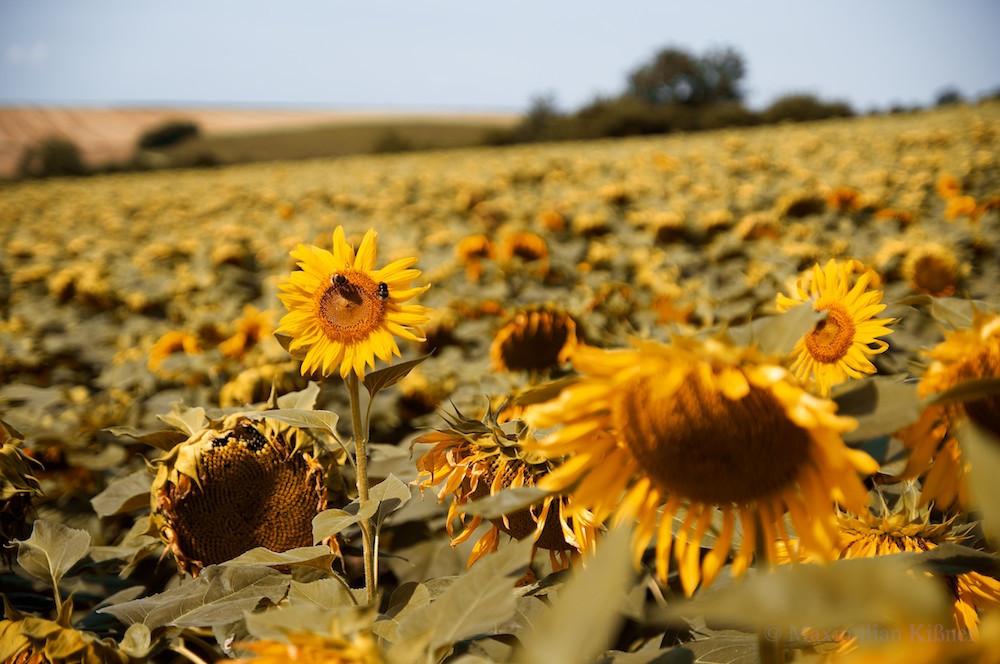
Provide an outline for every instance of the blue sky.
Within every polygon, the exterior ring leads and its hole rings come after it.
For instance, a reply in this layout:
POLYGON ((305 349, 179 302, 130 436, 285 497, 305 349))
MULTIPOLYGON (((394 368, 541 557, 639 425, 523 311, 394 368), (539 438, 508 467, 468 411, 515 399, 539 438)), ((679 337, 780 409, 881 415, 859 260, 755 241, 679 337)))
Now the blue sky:
POLYGON ((628 72, 665 46, 678 46, 698 55, 713 47, 731 46, 743 55, 749 69, 744 85, 749 106, 759 108, 783 93, 809 92, 828 100, 845 100, 860 111, 900 104, 930 105, 941 90, 952 86, 969 98, 1000 89, 1000 3, 996 0, 841 0, 836 2, 812 0, 549 0, 286 0, 172 0, 0 0, 0 104, 235 106, 408 110, 524 110, 535 95, 551 94, 563 110, 575 110, 598 95, 621 93, 628 72))

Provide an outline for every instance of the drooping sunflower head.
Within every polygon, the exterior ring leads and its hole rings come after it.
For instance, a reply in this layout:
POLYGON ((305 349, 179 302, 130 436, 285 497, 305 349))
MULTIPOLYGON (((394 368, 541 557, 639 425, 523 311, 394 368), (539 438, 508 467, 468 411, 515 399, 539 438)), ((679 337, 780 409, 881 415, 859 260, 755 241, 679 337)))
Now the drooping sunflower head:
POLYGON ((485 269, 484 261, 495 259, 496 255, 495 247, 489 237, 483 234, 476 234, 465 237, 455 245, 455 254, 459 261, 466 266, 466 278, 472 282, 478 282, 485 269))
MULTIPOLYGON (((867 510, 858 515, 842 513, 839 518, 841 529, 837 557, 842 559, 871 557, 896 553, 929 551, 946 542, 960 543, 967 539, 971 525, 957 524, 955 516, 941 522, 932 522, 930 509, 915 510, 905 509, 901 504, 893 510, 884 507, 880 515, 867 510)), ((955 627, 974 639, 978 637, 981 611, 1000 607, 1000 581, 974 571, 970 571, 945 578, 951 598, 955 627)))
POLYGON ((232 359, 241 359, 262 339, 270 335, 273 329, 272 314, 267 311, 262 311, 252 305, 246 305, 243 309, 243 315, 235 323, 235 329, 233 334, 219 344, 219 350, 225 356, 232 359))
POLYGON ((40 484, 32 473, 32 464, 37 463, 22 450, 23 436, 4 421, 0 419, 0 558, 9 563, 15 551, 6 547, 12 539, 22 537, 31 505, 32 497, 42 493, 40 484))
POLYGON ((516 312, 497 332, 490 347, 491 367, 497 371, 526 371, 535 373, 556 367, 567 360, 577 345, 576 322, 567 312, 552 306, 528 306, 516 312))
POLYGON ((852 275, 862 266, 855 260, 839 261, 832 259, 823 267, 816 264, 809 275, 800 278, 791 296, 777 295, 777 307, 781 312, 809 301, 816 311, 825 312, 825 317, 797 342, 793 351, 792 371, 802 382, 815 384, 822 395, 828 395, 832 386, 853 378, 875 373, 876 369, 868 358, 888 350, 888 344, 879 338, 893 332, 888 326, 894 320, 873 318, 887 307, 881 303, 882 291, 867 288, 876 275, 862 268, 852 287, 852 275))
MULTIPOLYGON (((447 529, 454 546, 466 541, 483 521, 477 514, 467 521, 461 507, 468 502, 496 494, 504 489, 535 485, 561 463, 558 459, 547 459, 524 449, 525 442, 533 440, 533 434, 522 420, 512 420, 498 425, 497 413, 490 407, 482 421, 464 417, 460 414, 447 419, 450 426, 418 437, 413 443, 434 445, 417 460, 418 484, 422 489, 442 485, 438 492, 438 502, 453 498, 449 508, 447 529), (463 528, 456 534, 453 527, 457 519, 463 528)), ((533 505, 492 520, 493 527, 477 542, 469 558, 469 565, 497 549, 501 532, 517 539, 533 537, 536 548, 548 549, 555 569, 567 567, 571 554, 594 540, 596 529, 585 513, 570 522, 564 512, 565 500, 550 494, 533 505)))
POLYGON ((910 249, 907 254, 902 266, 902 272, 913 292, 939 297, 954 295, 961 279, 961 273, 957 256, 952 250, 938 243, 927 243, 910 249))
POLYGON ((196 576, 205 565, 222 563, 256 547, 264 547, 277 552, 313 544, 311 521, 327 502, 323 468, 304 447, 312 441, 305 431, 245 413, 236 413, 214 426, 206 426, 156 461, 157 473, 151 489, 152 516, 161 537, 182 571, 196 576))
POLYGON ((537 270, 546 270, 549 253, 548 245, 540 235, 529 231, 521 231, 512 233, 504 237, 501 244, 499 254, 502 261, 509 262, 517 260, 535 265, 537 270))
POLYGON ((395 337, 420 342, 424 340, 420 326, 427 321, 426 309, 418 305, 403 304, 426 290, 430 286, 410 287, 421 272, 412 268, 417 259, 413 257, 399 259, 380 269, 376 269, 376 232, 370 229, 365 235, 356 254, 351 245, 346 242, 342 226, 333 231, 333 252, 314 246, 300 245, 291 252, 300 267, 280 287, 279 298, 288 310, 275 333, 291 336, 289 350, 304 352, 301 370, 304 375, 314 371, 330 376, 338 366, 342 378, 353 372, 362 377, 366 365, 373 368, 376 357, 388 362, 400 354, 395 337))
POLYGON ((754 554, 755 533, 760 527, 767 550, 758 553, 774 561, 776 542, 787 539, 786 512, 808 548, 829 557, 836 533, 835 503, 864 507, 868 498, 858 472, 873 473, 877 466, 868 455, 847 448, 839 435, 855 422, 835 415, 835 403, 806 393, 785 369, 763 361, 754 350, 737 348, 722 340, 674 339, 670 345, 641 341, 632 349, 611 351, 582 346, 573 354, 573 365, 583 376, 551 401, 530 407, 525 417, 534 427, 560 427, 530 448, 547 457, 570 457, 538 484, 545 490, 568 492, 567 517, 586 511, 598 523, 612 516, 615 523, 638 521, 633 536, 633 557, 637 564, 651 539, 656 539, 656 570, 661 581, 666 579, 672 545, 684 591, 691 594, 699 582, 710 585, 729 555, 739 519, 743 538, 732 569, 740 575, 754 554), (711 553, 699 562, 701 540, 716 517, 721 518, 719 537, 711 553), (671 523, 680 508, 687 510, 674 544, 671 523))
MULTIPOLYGON (((904 475, 908 477, 924 476, 922 499, 925 503, 933 501, 938 508, 945 509, 957 501, 960 506, 967 504, 966 469, 956 437, 956 430, 967 417, 995 435, 1000 437, 1000 396, 994 393, 975 400, 944 405, 933 404, 926 407, 916 422, 899 432, 899 437, 911 452, 904 475)), ((945 339, 925 354, 930 361, 918 385, 918 393, 925 398, 947 390, 969 380, 1000 377, 1000 314, 977 313, 970 328, 950 331, 945 334, 945 339)))

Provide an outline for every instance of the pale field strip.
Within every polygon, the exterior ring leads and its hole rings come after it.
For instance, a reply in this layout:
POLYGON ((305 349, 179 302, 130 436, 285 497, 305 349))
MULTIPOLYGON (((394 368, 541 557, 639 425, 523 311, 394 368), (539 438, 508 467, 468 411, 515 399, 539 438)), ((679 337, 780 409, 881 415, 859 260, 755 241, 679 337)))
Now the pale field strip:
POLYGON ((369 123, 393 123, 429 121, 457 124, 511 124, 519 118, 514 114, 360 110, 340 111, 166 108, 99 108, 9 107, 0 109, 0 176, 13 175, 25 147, 52 135, 71 139, 80 147, 84 161, 90 166, 125 159, 133 152, 138 139, 143 132, 168 120, 181 119, 194 121, 205 134, 228 134, 302 128, 334 124, 369 123))

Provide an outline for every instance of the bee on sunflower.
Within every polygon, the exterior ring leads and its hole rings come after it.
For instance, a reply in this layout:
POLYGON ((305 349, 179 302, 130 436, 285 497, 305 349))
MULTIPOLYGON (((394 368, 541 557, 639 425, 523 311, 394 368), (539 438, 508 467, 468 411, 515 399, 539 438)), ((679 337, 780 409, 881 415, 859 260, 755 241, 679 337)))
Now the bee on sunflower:
POLYGON ((815 310, 827 315, 797 342, 792 352, 793 359, 790 369, 801 382, 815 385, 822 396, 828 396, 833 386, 852 378, 860 378, 877 372, 869 358, 886 351, 889 345, 880 338, 893 332, 888 326, 894 319, 873 318, 885 309, 886 305, 881 303, 882 291, 867 288, 876 276, 855 260, 839 261, 832 259, 821 268, 819 264, 797 281, 795 290, 790 297, 779 293, 776 302, 778 310, 783 312, 809 301, 815 310), (852 286, 851 279, 854 272, 861 272, 852 286))

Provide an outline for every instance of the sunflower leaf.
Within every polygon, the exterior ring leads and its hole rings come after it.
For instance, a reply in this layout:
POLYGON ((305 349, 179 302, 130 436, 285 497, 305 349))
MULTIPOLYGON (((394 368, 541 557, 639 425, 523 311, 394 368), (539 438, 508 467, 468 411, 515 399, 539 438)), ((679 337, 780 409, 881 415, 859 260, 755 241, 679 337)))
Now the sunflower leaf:
POLYGON ((951 388, 936 394, 927 401, 929 405, 941 406, 974 401, 988 397, 1000 395, 1000 377, 991 376, 962 381, 951 388))
POLYGON ((479 515, 486 519, 496 519, 528 507, 541 500, 550 493, 536 487, 527 486, 504 489, 493 495, 477 500, 462 505, 461 511, 467 514, 479 515))
POLYGON ((838 405, 838 414, 855 418, 858 423, 857 428, 842 435, 846 442, 865 441, 894 433, 917 420, 924 405, 921 401, 914 383, 904 383, 889 377, 880 377, 876 376, 859 381, 856 387, 835 396, 834 400, 838 405))
POLYGON ((312 520, 313 540, 317 543, 340 532, 350 526, 363 520, 371 518, 377 512, 379 505, 378 501, 369 500, 362 506, 356 499, 342 509, 331 509, 325 510, 316 515, 312 520))
POLYGON ((228 561, 221 563, 220 566, 226 567, 249 566, 274 566, 278 565, 297 566, 314 568, 326 572, 331 571, 331 564, 336 558, 328 546, 318 546, 294 548, 283 552, 275 552, 263 547, 256 547, 228 561))
POLYGON ((174 403, 171 413, 164 415, 158 415, 157 417, 164 422, 187 434, 188 437, 192 436, 203 429, 208 425, 205 409, 201 407, 185 408, 181 403, 174 403))
POLYGON ((141 469, 123 477, 118 478, 113 481, 100 493, 91 499, 91 504, 99 517, 105 517, 123 513, 148 505, 150 500, 149 495, 153 477, 146 469, 141 469))
POLYGON ((39 519, 34 522, 32 533, 27 540, 11 540, 18 545, 17 560, 20 566, 33 577, 57 586, 64 575, 88 553, 92 537, 87 531, 70 528, 60 523, 39 519))
POLYGON ((178 444, 186 440, 189 436, 176 430, 167 430, 143 433, 132 427, 122 426, 118 427, 110 427, 105 430, 116 436, 125 436, 164 451, 169 451, 178 444))
POLYGON ((301 390, 281 395, 276 398, 278 408, 283 409, 291 409, 310 410, 314 409, 317 398, 320 392, 320 387, 318 383, 314 381, 309 381, 307 387, 301 390))
POLYGON ((305 359, 305 358, 309 349, 300 347, 293 350, 291 348, 291 344, 294 339, 290 336, 282 334, 275 333, 274 336, 283 349, 287 351, 294 359, 301 361, 305 359))
POLYGON ((748 325, 730 329, 730 336, 746 345, 755 344, 763 354, 784 358, 792 353, 797 342, 815 327, 817 323, 825 318, 825 312, 815 310, 810 302, 806 303, 793 307, 778 315, 765 317, 754 320, 748 325))
POLYGON ((428 354, 413 360, 406 361, 396 365, 392 365, 365 375, 362 382, 372 398, 380 391, 397 383, 413 370, 417 366, 431 356, 428 354))
POLYGON ((152 638, 151 631, 147 626, 140 623, 136 623, 129 626, 119 644, 120 649, 131 657, 138 659, 145 659, 152 649, 152 638))
POLYGON ((963 454, 967 456, 969 464, 967 479, 969 486, 970 500, 981 512, 987 536, 995 545, 1000 539, 1000 484, 997 480, 1000 475, 1000 440, 994 434, 979 426, 969 418, 958 429, 957 436, 963 454))
POLYGON ((620 527, 604 538, 599 549, 585 567, 577 568, 570 580, 554 597, 550 594, 551 606, 536 619, 532 630, 520 635, 524 649, 518 662, 578 662, 591 661, 612 644, 612 639, 624 617, 621 612, 633 576, 630 559, 628 529, 620 527))
POLYGON ((435 653, 441 648, 478 634, 491 633, 497 624, 510 618, 516 609, 514 585, 529 564, 533 540, 527 539, 513 542, 481 560, 466 573, 458 577, 429 604, 415 609, 400 620, 397 633, 401 639, 425 641, 428 653, 435 653))
POLYGON ((264 600, 273 603, 280 601, 288 591, 290 577, 267 567, 223 567, 212 565, 203 569, 197 578, 159 594, 100 609, 97 613, 109 613, 126 625, 143 624, 152 631, 164 626, 187 627, 208 627, 227 624, 242 619, 245 611, 252 611, 264 600))
POLYGON ((516 396, 513 400, 514 405, 525 406, 545 402, 556 398, 565 388, 570 386, 579 381, 581 377, 575 376, 571 376, 551 381, 536 387, 530 388, 516 396))
POLYGON ((390 474, 385 480, 369 489, 369 501, 377 501, 378 507, 375 516, 376 528, 380 528, 383 522, 390 514, 399 509, 411 499, 412 495, 410 487, 394 476, 390 474))
POLYGON ((310 410, 294 408, 269 410, 257 412, 253 415, 279 421, 289 425, 303 429, 319 429, 332 435, 335 440, 339 440, 336 428, 339 421, 339 415, 331 411, 321 410, 310 410))

